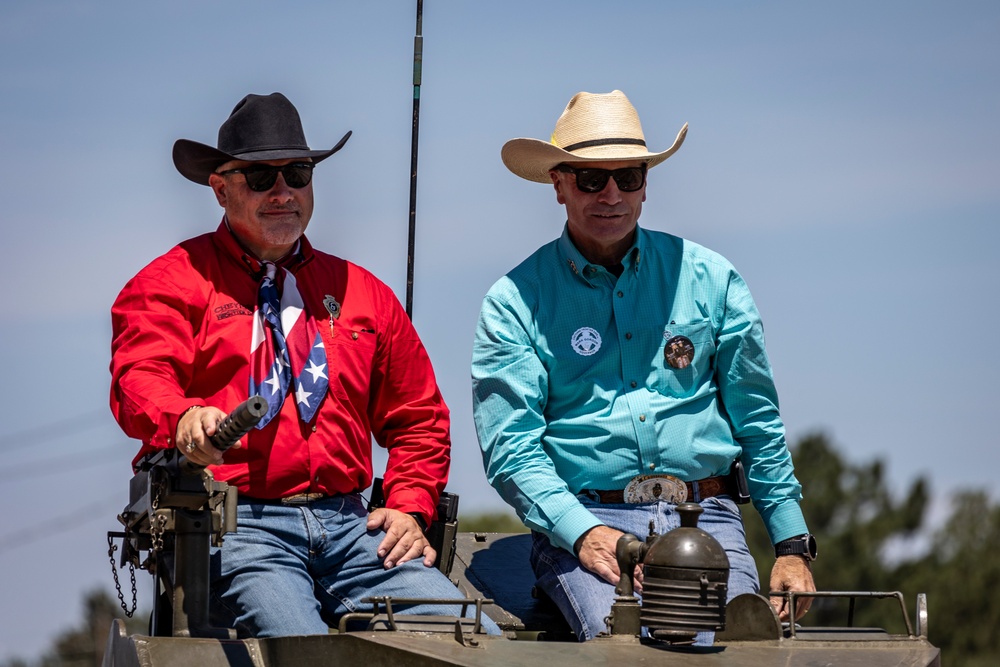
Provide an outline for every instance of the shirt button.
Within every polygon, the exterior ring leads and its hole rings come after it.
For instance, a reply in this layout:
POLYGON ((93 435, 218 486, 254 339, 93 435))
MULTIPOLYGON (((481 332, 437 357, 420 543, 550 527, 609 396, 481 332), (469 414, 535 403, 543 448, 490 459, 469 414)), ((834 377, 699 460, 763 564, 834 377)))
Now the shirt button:
POLYGON ((352 334, 351 335, 353 340, 357 340, 359 338, 359 334, 356 332, 352 332, 352 334))
POLYGON ((649 467, 650 470, 654 470, 655 469, 655 465, 654 463, 650 463, 648 467, 649 467))
POLYGON ((631 387, 633 388, 637 387, 637 382, 635 381, 631 381, 630 384, 631 387))
POLYGON ((641 422, 645 422, 646 420, 646 416, 643 414, 639 416, 640 423, 641 422))
POLYGON ((314 424, 311 429, 314 434, 317 430, 317 428, 314 424))
POLYGON ((632 336, 631 332, 627 332, 625 335, 626 340, 631 340, 632 336))
POLYGON ((618 290, 620 291, 617 292, 617 296, 621 298, 622 296, 623 298, 623 291, 618 290))

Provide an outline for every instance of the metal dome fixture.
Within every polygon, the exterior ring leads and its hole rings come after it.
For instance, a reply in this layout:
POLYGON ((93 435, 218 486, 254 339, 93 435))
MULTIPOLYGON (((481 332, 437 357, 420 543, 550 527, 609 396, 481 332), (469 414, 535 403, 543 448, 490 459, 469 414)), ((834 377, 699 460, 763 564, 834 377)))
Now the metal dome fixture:
POLYGON ((699 504, 687 502, 677 505, 682 525, 660 536, 651 531, 645 542, 628 533, 619 538, 616 554, 622 576, 616 590, 617 596, 608 622, 612 634, 638 634, 641 627, 646 627, 651 638, 674 644, 690 644, 699 631, 717 631, 725 629, 725 614, 730 563, 724 549, 709 533, 697 527, 698 517, 703 511, 699 504), (641 606, 635 597, 633 575, 637 563, 642 563, 644 570, 641 606))

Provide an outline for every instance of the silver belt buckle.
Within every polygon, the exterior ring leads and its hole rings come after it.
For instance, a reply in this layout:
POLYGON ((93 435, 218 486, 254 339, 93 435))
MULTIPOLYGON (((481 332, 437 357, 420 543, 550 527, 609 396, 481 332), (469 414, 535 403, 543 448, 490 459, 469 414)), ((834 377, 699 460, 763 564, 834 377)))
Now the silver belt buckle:
POLYGON ((660 501, 676 504, 684 502, 687 498, 687 486, 683 481, 675 477, 667 475, 641 475, 633 478, 627 485, 623 493, 624 501, 628 503, 642 503, 660 501))

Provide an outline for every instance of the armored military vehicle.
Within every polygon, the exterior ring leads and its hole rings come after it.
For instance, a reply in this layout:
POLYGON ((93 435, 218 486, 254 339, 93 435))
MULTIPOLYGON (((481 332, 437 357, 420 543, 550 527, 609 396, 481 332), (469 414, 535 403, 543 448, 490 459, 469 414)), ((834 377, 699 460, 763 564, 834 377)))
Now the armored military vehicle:
MULTIPOLYGON (((130 502, 118 517, 125 530, 109 534, 109 553, 120 551, 120 565, 131 570, 133 610, 136 568, 148 571, 155 580, 155 600, 148 634, 128 636, 122 621, 116 621, 107 640, 105 667, 154 667, 180 665, 274 667, 340 665, 532 665, 675 664, 689 666, 851 665, 932 667, 940 664, 940 651, 928 642, 926 598, 918 596, 913 621, 899 592, 817 592, 812 598, 846 598, 849 610, 843 627, 805 627, 780 623, 766 596, 741 594, 726 605, 729 562, 722 547, 696 524, 702 508, 693 502, 678 505, 682 526, 664 535, 625 536, 619 540, 617 557, 622 575, 604 636, 579 644, 553 603, 533 593, 533 576, 528 560, 531 535, 458 532, 458 496, 444 493, 428 535, 438 551, 437 567, 450 577, 475 612, 470 618, 400 615, 395 609, 416 599, 370 598, 371 609, 346 615, 327 635, 240 640, 232 629, 211 627, 208 613, 209 547, 222 544, 226 533, 235 530, 236 489, 214 479, 210 471, 191 464, 174 449, 146 457, 130 483, 130 502), (860 600, 885 599, 898 608, 906 634, 892 634, 879 628, 853 627, 854 607, 860 600), (501 638, 484 634, 481 616, 491 617, 503 631, 501 638), (641 600, 635 594, 632 572, 640 562, 644 568, 641 600), (698 632, 715 632, 713 645, 693 645, 698 632)), ((221 450, 236 442, 267 411, 264 399, 252 398, 231 413, 213 440, 221 450)), ((379 481, 372 488, 371 506, 381 503, 379 481)), ((793 607, 802 594, 783 593, 793 607)))

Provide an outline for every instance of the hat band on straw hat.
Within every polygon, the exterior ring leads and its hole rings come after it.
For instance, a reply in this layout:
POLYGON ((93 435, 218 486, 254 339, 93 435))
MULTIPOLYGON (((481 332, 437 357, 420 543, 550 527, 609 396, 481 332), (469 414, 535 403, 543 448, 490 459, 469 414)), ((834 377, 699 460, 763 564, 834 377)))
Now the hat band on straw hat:
POLYGON ((569 152, 585 148, 608 145, 637 145, 645 147, 646 143, 643 139, 627 138, 613 138, 609 139, 600 139, 578 142, 562 148, 569 152))

